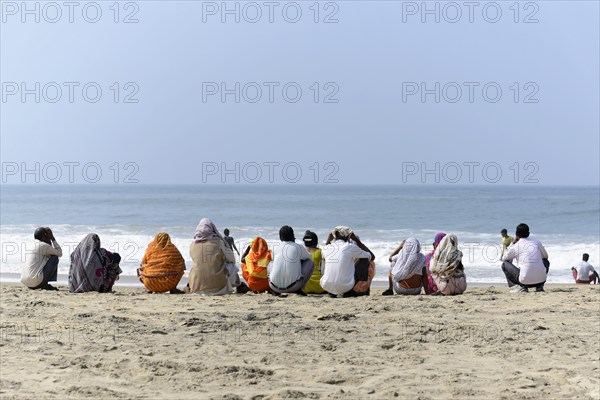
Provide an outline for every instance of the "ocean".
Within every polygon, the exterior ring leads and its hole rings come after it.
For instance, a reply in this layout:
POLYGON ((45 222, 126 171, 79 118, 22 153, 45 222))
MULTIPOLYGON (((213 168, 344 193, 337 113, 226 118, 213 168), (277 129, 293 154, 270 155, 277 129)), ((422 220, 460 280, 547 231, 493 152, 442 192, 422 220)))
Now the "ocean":
POLYGON ((306 229, 315 230, 322 245, 331 228, 338 225, 349 225, 376 255, 376 281, 386 281, 389 268, 388 256, 402 239, 413 236, 421 242, 424 255, 431 250, 434 236, 439 231, 458 235, 468 281, 472 283, 506 283, 500 268, 500 230, 506 227, 512 236, 517 224, 524 222, 530 226, 531 236, 541 240, 548 251, 551 264, 548 283, 572 283, 570 267, 580 260, 583 252, 589 253, 591 265, 598 266, 600 258, 600 187, 516 186, 481 185, 463 186, 441 185, 292 185, 143 185, 139 184, 103 185, 47 185, 2 185, 0 193, 0 238, 2 249, 0 276, 2 281, 18 281, 21 262, 33 243, 33 230, 39 226, 51 226, 64 254, 59 263, 59 281, 65 281, 69 268, 69 254, 86 234, 94 232, 100 236, 104 248, 121 253, 123 274, 123 282, 135 282, 135 272, 148 244, 159 231, 168 232, 186 260, 188 272, 192 265, 188 252, 196 225, 202 217, 210 217, 220 230, 229 228, 241 252, 253 237, 262 236, 269 242, 277 241, 279 226, 292 225, 299 243, 306 229))

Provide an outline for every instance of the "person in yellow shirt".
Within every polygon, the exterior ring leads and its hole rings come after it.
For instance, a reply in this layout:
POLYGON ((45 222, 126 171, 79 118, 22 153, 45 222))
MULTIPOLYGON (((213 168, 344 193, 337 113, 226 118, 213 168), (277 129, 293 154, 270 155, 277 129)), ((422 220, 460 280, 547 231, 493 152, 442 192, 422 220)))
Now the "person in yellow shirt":
POLYGON ((500 233, 501 233, 502 238, 502 247, 503 245, 501 256, 501 260, 506 250, 514 240, 515 239, 507 234, 507 229, 503 228, 500 233))
POLYGON ((304 245, 309 253, 311 254, 314 265, 314 270, 309 280, 306 285, 301 291, 306 294, 312 293, 315 294, 322 294, 326 291, 320 286, 320 280, 322 276, 321 268, 322 260, 322 255, 321 250, 318 246, 318 237, 313 231, 307 230, 303 238, 304 245))

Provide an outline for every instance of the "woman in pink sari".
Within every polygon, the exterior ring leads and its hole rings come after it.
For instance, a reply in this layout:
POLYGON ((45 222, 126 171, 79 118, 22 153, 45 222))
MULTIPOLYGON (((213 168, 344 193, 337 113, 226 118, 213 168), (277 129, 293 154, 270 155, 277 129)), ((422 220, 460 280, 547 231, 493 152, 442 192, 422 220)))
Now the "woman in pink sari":
POLYGON ((429 253, 427 255, 425 260, 425 264, 427 273, 428 284, 429 290, 427 294, 438 294, 439 290, 432 276, 430 269, 430 261, 433 256, 436 249, 441 241, 447 234, 440 232, 435 235, 433 246, 433 250, 429 253))

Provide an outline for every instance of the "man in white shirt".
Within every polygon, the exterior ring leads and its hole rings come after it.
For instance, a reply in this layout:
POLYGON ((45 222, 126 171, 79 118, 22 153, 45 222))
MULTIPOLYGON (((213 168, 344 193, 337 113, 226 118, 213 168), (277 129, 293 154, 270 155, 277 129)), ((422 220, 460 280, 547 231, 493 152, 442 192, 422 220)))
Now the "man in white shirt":
POLYGON ((355 293, 353 289, 357 280, 367 280, 368 276, 364 276, 368 271, 369 262, 375 258, 374 254, 370 251, 350 229, 346 227, 336 227, 332 233, 330 233, 325 246, 322 251, 322 267, 323 275, 320 281, 321 286, 332 296, 335 297, 341 293, 344 297, 351 297, 359 295, 369 295, 368 291, 364 293, 355 293))
POLYGON ((529 226, 523 223, 517 226, 514 242, 507 249, 502 259, 503 260, 502 269, 506 277, 509 286, 513 292, 528 292, 528 288, 535 287, 537 292, 544 292, 543 286, 546 280, 549 267, 548 254, 541 242, 529 237, 529 226), (513 259, 517 261, 517 267, 512 263, 513 259))
POLYGON ((58 290, 57 288, 49 284, 48 282, 57 280, 57 274, 58 260, 62 255, 62 251, 53 234, 50 228, 44 227, 39 227, 34 233, 34 238, 36 239, 34 251, 27 253, 21 269, 21 282, 31 289, 58 290))
POLYGON ((277 294, 286 293, 296 293, 301 295, 305 295, 302 290, 310 278, 314 269, 314 265, 311 254, 307 251, 305 247, 295 243, 295 238, 293 229, 286 225, 280 228, 279 234, 281 242, 273 246, 273 261, 268 268, 269 285, 272 291, 277 294))
POLYGON ((578 263, 576 266, 572 267, 573 276, 577 284, 595 284, 600 281, 600 277, 591 264, 588 263, 589 258, 589 254, 584 253, 582 258, 582 262, 578 263))

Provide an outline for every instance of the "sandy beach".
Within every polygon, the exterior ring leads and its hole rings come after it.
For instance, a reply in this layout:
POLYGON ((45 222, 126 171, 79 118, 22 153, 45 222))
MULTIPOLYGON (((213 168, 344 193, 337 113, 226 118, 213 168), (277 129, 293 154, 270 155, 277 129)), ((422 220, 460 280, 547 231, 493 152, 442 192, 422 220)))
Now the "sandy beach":
POLYGON ((298 398, 325 399, 433 399, 437 398, 512 399, 600 399, 600 286, 548 286, 545 293, 511 294, 506 287, 470 287, 463 296, 382 297, 378 288, 370 297, 347 299, 293 295, 278 298, 267 294, 232 295, 224 297, 204 297, 196 295, 145 294, 142 288, 117 288, 114 294, 69 294, 64 285, 59 292, 31 291, 17 284, 1 284, 1 374, 0 395, 1 399, 107 399, 112 398, 139 399, 275 399, 298 398))

